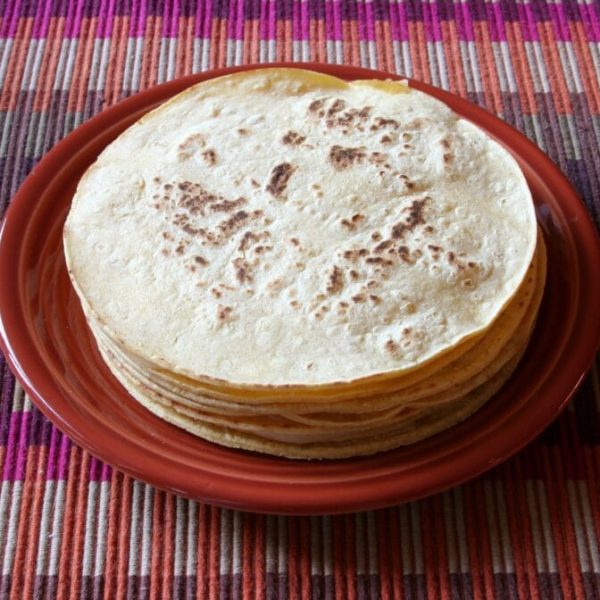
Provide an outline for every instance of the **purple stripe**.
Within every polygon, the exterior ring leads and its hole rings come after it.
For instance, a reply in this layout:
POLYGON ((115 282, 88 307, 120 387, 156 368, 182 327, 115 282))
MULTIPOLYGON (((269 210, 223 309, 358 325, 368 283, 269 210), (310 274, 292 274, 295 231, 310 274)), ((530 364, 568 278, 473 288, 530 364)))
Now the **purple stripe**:
POLYGON ((552 4, 547 8, 552 19, 554 37, 555 37, 557 41, 570 41, 571 37, 566 18, 562 5, 552 4))
POLYGON ((236 39, 240 41, 244 40, 245 25, 244 12, 244 0, 238 0, 237 16, 236 39))
POLYGON ((268 4, 269 9, 268 18, 268 35, 267 40, 275 40, 276 38, 277 27, 276 20, 276 9, 275 0, 270 0, 268 4))
POLYGON ((519 4, 518 9, 520 17, 520 22, 524 41, 539 41, 539 37, 536 26, 531 7, 530 5, 519 4))
POLYGON ((408 41, 409 39, 408 23, 406 7, 404 3, 396 5, 396 10, 391 10, 391 24, 392 38, 397 41, 408 41))
POLYGON ((77 0, 75 10, 69 10, 65 22, 65 28, 63 36, 65 38, 71 38, 78 37, 81 31, 83 7, 85 3, 85 0, 77 0))
POLYGON ((50 21, 51 10, 51 4, 48 2, 46 2, 42 10, 38 10, 35 14, 35 17, 32 32, 32 36, 34 39, 38 39, 46 37, 48 33, 50 21))
POLYGON ((180 0, 179 5, 179 9, 181 17, 189 18, 194 17, 197 12, 200 8, 202 2, 195 0, 180 0))
POLYGON ((301 34, 301 40, 310 40, 310 26, 309 7, 307 2, 302 2, 300 5, 301 34))
POLYGON ((179 17, 179 2, 176 1, 171 3, 165 3, 165 7, 162 21, 163 26, 162 37, 177 37, 178 33, 179 17))
POLYGON ((426 4, 424 7, 424 22, 426 38, 429 41, 442 41, 442 35, 436 4, 426 4))
POLYGON ((60 439, 62 436, 56 428, 52 427, 50 437, 45 477, 46 480, 53 480, 57 478, 58 470, 58 457, 57 457, 60 439))
POLYGON ((301 13, 301 3, 295 1, 293 5, 292 26, 292 40, 297 41, 302 40, 301 21, 300 15, 301 13))
POLYGON ((453 20, 455 13, 455 9, 453 0, 441 0, 436 3, 436 7, 439 15, 440 20, 445 21, 453 20))
POLYGON ((115 7, 114 2, 110 0, 106 11, 106 16, 104 24, 104 33, 102 37, 106 38, 110 38, 112 34, 114 26, 114 11, 115 7))
POLYGON ((310 19, 325 19, 325 4, 324 0, 308 0, 309 4, 309 11, 310 19))
POLYGON ((332 2, 333 28, 334 32, 332 37, 337 41, 343 41, 343 29, 342 22, 341 7, 340 2, 335 1, 332 2))
POLYGON ((520 19, 518 5, 515 0, 498 0, 498 5, 500 6, 504 21, 509 22, 518 22, 520 19))
POLYGON ((229 4, 229 13, 227 16, 227 41, 235 39, 235 28, 236 22, 235 24, 236 11, 235 13, 236 4, 235 0, 232 0, 229 4))
POLYGON ((276 0, 276 12, 278 20, 291 20, 293 12, 292 9, 292 4, 293 0, 276 0))
POLYGON ((486 5, 487 8, 490 36, 491 41, 496 42, 507 41, 506 33, 502 11, 500 4, 497 1, 486 5))
POLYGON ((593 5, 581 4, 579 6, 579 10, 586 35, 589 41, 596 42, 600 42, 600 18, 596 15, 593 5))
POLYGON ((335 39, 334 34, 333 3, 328 1, 325 5, 325 27, 326 31, 325 33, 327 42, 335 39))
POLYGON ((244 18, 251 20, 259 19, 261 14, 261 0, 246 0, 244 4, 244 18))
POLYGON ((89 480, 94 481, 103 482, 110 481, 112 474, 112 470, 110 466, 105 464, 95 457, 91 457, 90 461, 89 470, 89 480))
POLYGON ((532 15, 536 22, 541 22, 550 20, 549 3, 545 0, 532 0, 529 5, 531 8, 532 15))
POLYGON ((206 3, 200 3, 200 9, 197 13, 195 27, 195 37, 205 39, 209 39, 210 37, 212 14, 212 4, 211 0, 206 0, 206 3))
POLYGON ((13 38, 15 37, 19 21, 19 14, 22 4, 21 0, 16 0, 12 5, 8 1, 7 6, 8 10, 5 14, 0 32, 0 37, 6 37, 13 38))
POLYGON ((58 480, 67 480, 69 470, 71 449, 72 443, 66 435, 62 434, 61 437, 59 453, 58 460, 58 471, 56 474, 58 480))
MULTIPOLYGON (((6 446, 8 442, 10 429, 12 406, 12 399, 14 395, 15 387, 15 381, 6 364, 2 355, 0 353, 0 360, 2 376, 2 386, 0 396, 0 446, 6 446)), ((5 159, 0 159, 0 172, 4 172, 5 159)))
POLYGON ((366 30, 367 37, 366 39, 370 41, 375 41, 376 37, 375 33, 374 18, 374 11, 372 3, 366 3, 365 6, 366 30))
POLYGON ((230 3, 226 0, 215 0, 213 6, 213 18, 227 19, 229 11, 229 5, 230 3))
POLYGON ((268 16, 269 4, 268 0, 261 0, 261 12, 260 25, 259 30, 260 40, 264 40, 268 39, 268 16))
POLYGON ((468 3, 462 2, 456 5, 456 25, 459 38, 464 41, 474 41, 474 32, 472 19, 468 3))
POLYGON ((388 20, 389 4, 388 0, 372 0, 373 12, 375 20, 388 20))
POLYGON ((9 430, 8 442, 2 476, 3 481, 15 481, 24 480, 27 457, 28 440, 31 422, 31 411, 15 411, 11 416, 9 430))
POLYGON ((402 5, 406 7, 407 20, 414 22, 423 20, 422 7, 422 2, 403 2, 402 5))

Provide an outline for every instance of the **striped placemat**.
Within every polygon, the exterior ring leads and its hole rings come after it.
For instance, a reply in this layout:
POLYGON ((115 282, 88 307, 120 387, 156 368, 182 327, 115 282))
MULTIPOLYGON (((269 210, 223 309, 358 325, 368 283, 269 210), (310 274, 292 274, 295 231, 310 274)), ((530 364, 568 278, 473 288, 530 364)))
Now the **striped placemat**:
MULTIPOLYGON (((40 415, 2 362, 0 420, 0 598, 374 598, 600 598, 600 384, 596 367, 567 411, 535 442, 516 457, 474 481, 428 499, 383 510, 335 517, 269 517, 220 509, 177 498, 118 473, 79 449, 40 415)), ((206 0, 53 0, 0 0, 0 200, 3 210, 27 173, 54 143, 93 114, 129 94, 180 75, 226 65, 278 60, 346 63, 402 73, 451 90, 489 108, 532 138, 566 171, 597 219, 600 208, 600 4, 596 1, 506 1, 206 0)))

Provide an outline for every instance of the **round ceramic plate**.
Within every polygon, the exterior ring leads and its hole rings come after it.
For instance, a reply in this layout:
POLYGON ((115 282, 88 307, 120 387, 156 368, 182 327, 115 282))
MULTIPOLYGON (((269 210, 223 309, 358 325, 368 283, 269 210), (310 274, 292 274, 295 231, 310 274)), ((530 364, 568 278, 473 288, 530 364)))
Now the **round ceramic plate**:
MULTIPOLYGON (((323 462, 293 461, 228 449, 204 441, 158 419, 130 397, 103 364, 67 276, 62 249, 62 227, 79 178, 108 143, 150 109, 194 83, 238 70, 234 68, 191 76, 159 86, 128 99, 96 116, 59 143, 37 166, 11 202, 0 236, 0 309, 2 345, 10 366, 41 411, 81 446, 118 469, 157 486, 194 499, 240 509, 293 514, 333 513, 381 507, 435 493, 483 472, 518 451, 553 420, 570 399, 592 361, 600 335, 600 280, 597 276, 600 254, 597 233, 583 205, 559 170, 533 143, 491 114, 458 97, 416 81, 410 84, 436 97, 503 143, 518 160, 531 186, 548 249, 549 278, 536 331, 520 366, 498 395, 466 422, 421 443, 368 457, 323 462)), ((387 78, 391 75, 356 68, 310 64, 303 66, 348 79, 387 78)))

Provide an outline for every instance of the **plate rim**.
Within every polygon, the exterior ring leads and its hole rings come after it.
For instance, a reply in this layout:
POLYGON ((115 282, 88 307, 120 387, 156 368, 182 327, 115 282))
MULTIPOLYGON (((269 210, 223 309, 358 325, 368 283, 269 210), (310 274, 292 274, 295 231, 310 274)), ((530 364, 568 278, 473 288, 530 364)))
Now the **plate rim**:
MULTIPOLYGON (((205 489, 181 490, 181 478, 167 474, 157 477, 131 464, 131 460, 119 462, 118 451, 110 452, 85 437, 85 423, 73 427, 73 419, 65 419, 55 408, 55 403, 47 399, 59 390, 48 392, 48 381, 38 382, 27 367, 26 337, 11 317, 21 308, 20 288, 13 294, 0 292, 0 345, 8 365, 40 410, 61 430, 82 447, 112 466, 160 488, 201 501, 237 509, 284 514, 321 514, 380 508, 397 502, 416 499, 461 483, 478 475, 518 452, 546 427, 563 409, 576 391, 593 361, 600 337, 600 315, 595 315, 590 327, 589 316, 575 315, 572 330, 564 346, 576 346, 577 360, 572 359, 569 375, 557 373, 556 377, 560 382, 562 401, 551 411, 542 409, 542 403, 538 401, 537 412, 542 412, 544 418, 529 419, 520 426, 519 442, 502 451, 502 455, 491 463, 479 464, 476 469, 463 463, 460 469, 455 466, 450 472, 441 457, 428 466, 428 475, 413 485, 411 493, 402 492, 391 484, 398 473, 392 470, 373 477, 380 482, 374 490, 367 490, 348 498, 345 486, 329 491, 326 498, 305 497, 298 493, 297 485, 312 486, 323 484, 290 482, 284 497, 276 497, 273 490, 255 486, 251 497, 241 497, 236 487, 241 483, 238 479, 206 472, 214 480, 211 495, 207 498, 205 489)), ((552 178, 552 187, 560 189, 560 197, 568 197, 573 220, 569 230, 581 271, 589 273, 596 260, 600 265, 600 237, 585 205, 560 169, 530 140, 517 130, 486 110, 461 97, 431 85, 398 75, 344 65, 330 65, 311 63, 272 63, 247 65, 214 70, 183 77, 147 89, 117 103, 89 119, 55 145, 37 164, 22 184, 7 208, 0 230, 0 280, 5 291, 11 274, 18 278, 22 260, 10 262, 10 238, 18 224, 30 228, 37 205, 27 198, 35 192, 37 182, 54 169, 58 172, 65 165, 64 154, 73 143, 90 144, 89 134, 98 129, 108 130, 123 117, 148 108, 147 98, 180 89, 197 82, 240 71, 278 67, 311 69, 345 78, 407 79, 412 87, 435 95, 452 107, 457 104, 469 110, 483 127, 491 124, 502 133, 500 141, 508 137, 517 138, 522 152, 533 156, 546 177, 552 178)), ((579 294, 578 302, 593 306, 594 299, 600 303, 600 282, 593 278, 584 282, 587 294, 579 294)), ((341 465, 345 461, 330 461, 335 465, 341 465)))

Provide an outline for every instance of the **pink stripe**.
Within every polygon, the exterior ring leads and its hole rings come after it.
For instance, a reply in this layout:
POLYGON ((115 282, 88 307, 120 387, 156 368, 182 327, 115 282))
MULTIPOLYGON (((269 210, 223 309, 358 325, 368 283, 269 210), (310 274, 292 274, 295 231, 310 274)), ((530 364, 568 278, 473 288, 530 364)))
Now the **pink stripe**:
POLYGON ((404 3, 398 3, 396 6, 396 11, 393 4, 390 8, 391 22, 391 29, 392 39, 396 41, 408 41, 409 37, 406 8, 404 3))
POLYGON ((97 38, 109 38, 112 33, 114 12, 115 8, 115 0, 103 0, 99 14, 97 29, 97 38))
POLYGON ((69 10, 67 16, 65 24, 65 30, 64 37, 71 38, 75 38, 79 36, 81 31, 83 6, 84 6, 85 0, 77 0, 75 11, 69 10))
POLYGON ((206 0, 205 4, 204 21, 203 35, 204 39, 211 39, 212 23, 213 0, 206 0))
POLYGON ((62 434, 61 444, 59 454, 57 480, 65 480, 68 478, 68 474, 70 461, 70 457, 71 443, 69 439, 66 435, 62 434))
POLYGON ((276 40, 276 33, 277 29, 276 24, 276 8, 274 0, 270 0, 269 4, 268 31, 268 38, 266 39, 272 40, 276 40))
POLYGON ((517 7, 520 19, 520 22, 523 34, 524 41, 539 41, 539 36, 537 30, 533 13, 530 5, 519 4, 517 7))
POLYGON ((298 41, 302 39, 300 11, 301 11, 300 2, 294 2, 292 6, 292 38, 294 41, 298 41))
POLYGON ((300 39, 305 40, 310 40, 310 22, 308 6, 308 2, 302 2, 300 6, 301 24, 301 35, 300 39))
POLYGON ((424 3, 423 6, 423 14, 426 37, 427 41, 442 41, 442 35, 437 7, 435 4, 424 3))
POLYGON ((334 39, 337 41, 343 41, 342 12, 341 2, 336 1, 334 2, 332 2, 333 13, 333 17, 334 39))
POLYGON ((327 41, 334 40, 334 33, 333 2, 326 2, 325 7, 325 25, 326 31, 325 33, 327 41))
MULTIPOLYGON (((3 20, 2 30, 0 33, 0 37, 8 37, 12 38, 15 37, 18 25, 19 15, 21 11, 22 0, 16 0, 13 6, 13 11, 10 18, 3 20)), ((11 3, 7 1, 7 6, 10 7, 11 3)))
POLYGON ((245 22, 244 15, 244 0, 238 0, 237 15, 236 38, 239 42, 244 40, 244 26, 245 22))
POLYGON ((235 39, 236 23, 236 4, 235 0, 230 0, 229 7, 229 11, 227 17, 227 41, 235 39))
POLYGON ((45 38, 48 34, 49 26, 50 22, 51 8, 51 2, 46 2, 44 6, 44 10, 36 12, 36 16, 35 19, 32 33, 32 37, 35 39, 45 38))
POLYGON ((563 5, 551 4, 548 7, 549 13, 552 19, 553 27, 555 38, 559 41, 570 41, 571 38, 566 18, 564 13, 564 9, 563 5))
POLYGON ((61 436, 60 432, 55 427, 51 427, 51 432, 49 445, 48 452, 48 459, 46 467, 45 480, 52 480, 56 479, 58 462, 55 457, 57 450, 58 441, 61 436))
POLYGON ((497 2, 486 5, 487 14, 490 25, 490 36, 492 42, 507 41, 505 27, 500 4, 497 2))
POLYGON ((456 21, 457 31, 459 38, 464 41, 474 41, 474 29, 469 7, 465 2, 457 3, 455 10, 456 12, 456 21))
POLYGON ((366 30, 367 40, 371 41, 375 41, 374 15, 373 2, 365 3, 366 30))
POLYGON ((147 0, 143 0, 137 5, 139 12, 134 35, 137 37, 143 37, 145 34, 147 14, 147 0))
POLYGON ((266 40, 268 35, 268 15, 269 5, 268 0, 261 0, 261 11, 259 32, 260 40, 266 40))
POLYGON ((93 456, 90 461, 89 470, 89 481, 109 481, 111 477, 112 473, 111 467, 102 462, 93 456))
POLYGON ((14 481, 23 480, 25 475, 25 469, 27 458, 28 441, 30 432, 32 415, 30 411, 17 411, 11 415, 7 448, 7 453, 5 459, 2 478, 5 481, 14 481))
POLYGON ((178 20, 180 11, 179 0, 175 0, 172 2, 165 2, 163 12, 163 26, 162 37, 177 37, 179 21, 178 20))
POLYGON ((600 42, 600 20, 597 16, 592 5, 580 4, 579 6, 579 10, 582 17, 582 22, 584 26, 588 40, 592 42, 600 42))

